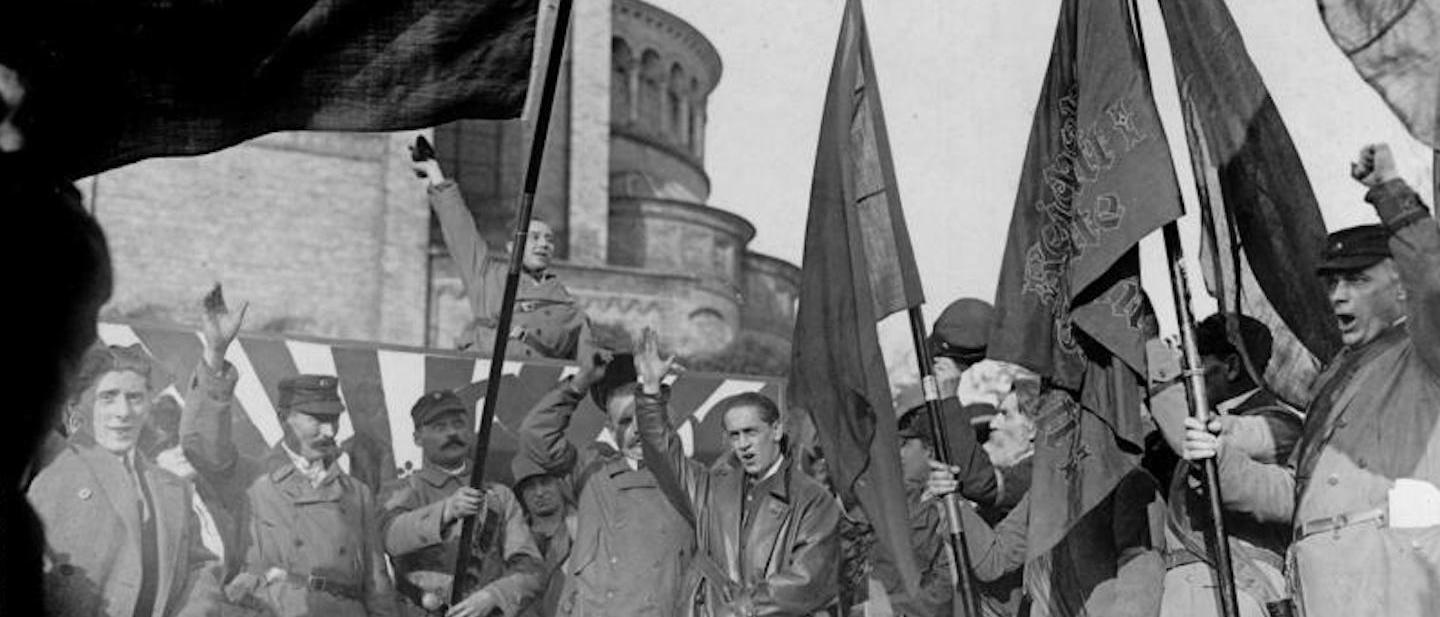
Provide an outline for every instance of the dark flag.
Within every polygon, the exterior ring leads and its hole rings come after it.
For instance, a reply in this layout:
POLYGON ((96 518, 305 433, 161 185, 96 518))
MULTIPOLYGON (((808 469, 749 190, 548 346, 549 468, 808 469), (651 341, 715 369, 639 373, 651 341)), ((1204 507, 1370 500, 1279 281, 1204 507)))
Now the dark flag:
POLYGON ((1202 269, 1208 286, 1225 314, 1246 314, 1265 323, 1274 335, 1274 355, 1268 371, 1257 380, 1296 406, 1304 407, 1319 366, 1339 350, 1340 343, 1323 286, 1314 273, 1327 231, 1306 173, 1278 111, 1250 58, 1230 13, 1220 0, 1161 0, 1161 4, 1186 120, 1193 163, 1202 203, 1202 269))
POLYGON ((825 453, 831 480, 841 493, 857 497, 875 529, 878 540, 891 555, 909 593, 917 592, 920 576, 910 544, 909 515, 899 463, 896 419, 876 328, 878 319, 924 302, 899 199, 863 13, 859 0, 847 1, 826 97, 816 158, 802 264, 802 277, 789 388, 794 404, 809 410, 825 453))
POLYGON ((266 133, 281 130, 382 131, 422 128, 461 118, 514 118, 525 105, 534 48, 539 0, 304 0, 285 2, 214 0, 205 2, 53 0, 6 8, 0 35, 7 39, 0 51, 26 75, 31 91, 30 143, 73 179, 153 156, 202 154, 266 133))
POLYGON ((1433 149, 1440 150, 1440 0, 1318 0, 1320 12, 1332 39, 1351 61, 1357 71, 1381 96, 1416 138, 1433 149))
POLYGON ((1124 490, 1124 499, 1110 499, 1125 478, 1137 478, 1138 453, 1147 427, 1141 413, 1146 340, 1156 335, 1155 318, 1140 285, 1137 245, 1141 238, 1180 216, 1182 210, 1166 139, 1159 121, 1129 6, 1125 0, 1064 1, 1023 167, 995 302, 997 315, 988 357, 1019 364, 1039 373, 1053 388, 1071 393, 1079 404, 1061 405, 1040 420, 1030 497, 1025 582, 1037 615, 1071 615, 1083 610, 1097 586, 1118 576, 1120 556, 1085 549, 1090 534, 1111 533, 1110 521, 1145 511, 1144 490, 1124 490), (1085 517, 1104 502, 1107 522, 1085 517))

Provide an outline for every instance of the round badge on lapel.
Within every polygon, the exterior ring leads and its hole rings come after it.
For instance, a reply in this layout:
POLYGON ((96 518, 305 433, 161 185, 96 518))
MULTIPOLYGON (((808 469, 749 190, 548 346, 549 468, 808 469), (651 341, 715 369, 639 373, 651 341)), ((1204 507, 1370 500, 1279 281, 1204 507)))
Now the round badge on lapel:
POLYGON ((91 498, 93 494, 89 488, 80 488, 77 494, 78 498, 82 500, 87 500, 91 498))

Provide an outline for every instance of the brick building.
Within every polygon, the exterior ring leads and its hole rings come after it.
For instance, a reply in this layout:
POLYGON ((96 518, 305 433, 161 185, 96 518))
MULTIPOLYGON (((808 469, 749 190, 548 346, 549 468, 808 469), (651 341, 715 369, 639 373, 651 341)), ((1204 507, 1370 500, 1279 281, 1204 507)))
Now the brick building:
MULTIPOLYGON (((406 147, 415 134, 276 133, 208 156, 146 161, 84 180, 79 185, 110 237, 118 282, 108 315, 192 322, 199 294, 214 280, 224 280, 229 297, 251 301, 250 326, 274 331, 415 345, 450 347, 470 317, 458 278, 424 198, 423 186, 410 172, 406 147)), ((597 324, 634 333, 647 324, 659 328, 675 352, 702 356, 741 342, 779 357, 788 357, 799 271, 790 263, 746 250, 756 230, 744 218, 707 204, 710 187, 704 168, 706 101, 722 74, 721 60, 712 45, 687 22, 639 0, 578 2, 548 142, 535 215, 551 223, 559 237, 559 262, 554 266, 597 324)), ((503 250, 522 183, 531 124, 521 121, 462 121, 430 130, 443 165, 461 187, 492 250, 503 250)))

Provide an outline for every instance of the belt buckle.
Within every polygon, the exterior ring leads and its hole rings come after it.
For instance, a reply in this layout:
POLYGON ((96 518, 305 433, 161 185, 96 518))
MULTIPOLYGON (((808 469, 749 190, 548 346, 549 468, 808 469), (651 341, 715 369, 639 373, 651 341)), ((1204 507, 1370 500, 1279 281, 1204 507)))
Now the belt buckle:
POLYGON ((327 583, 327 578, 310 575, 306 580, 306 586, 308 590, 315 591, 326 591, 327 583))
POLYGON ((1340 536, 1340 532, 1348 526, 1349 520, 1348 514, 1340 514, 1332 517, 1331 525, 1332 539, 1338 540, 1340 536))

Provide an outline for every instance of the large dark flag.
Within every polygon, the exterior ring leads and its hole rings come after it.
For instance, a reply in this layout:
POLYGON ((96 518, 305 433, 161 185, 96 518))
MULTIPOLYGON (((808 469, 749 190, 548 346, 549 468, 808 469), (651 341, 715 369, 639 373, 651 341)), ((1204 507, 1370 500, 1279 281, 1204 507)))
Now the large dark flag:
POLYGON ((1286 127, 1247 51, 1230 13, 1220 0, 1161 0, 1161 5, 1186 121, 1193 166, 1202 202, 1202 269, 1208 286, 1226 315, 1245 314, 1264 322, 1274 335, 1274 354, 1268 370, 1256 380, 1301 408, 1309 399, 1309 387, 1321 364, 1332 357, 1340 343, 1323 286, 1314 273, 1327 233, 1313 191, 1286 127))
POLYGON ((1417 139, 1434 149, 1440 150, 1440 0, 1317 0, 1320 12, 1334 42, 1351 61, 1357 71, 1381 96, 1417 139))
POLYGON ((790 386, 791 400, 811 413, 836 489, 858 498, 911 594, 918 588, 919 573, 909 539, 908 510, 899 463, 896 419, 876 328, 878 319, 924 302, 901 208, 860 0, 847 1, 823 111, 805 239, 790 386))
MULTIPOLYGON (((1117 557, 1083 550, 1085 540, 1074 535, 1108 532, 1109 524, 1076 526, 1134 471, 1146 426, 1142 413, 1141 382, 1146 373, 1145 342, 1156 334, 1155 317, 1141 289, 1137 246, 1141 238, 1181 215, 1182 210, 1166 139, 1161 126, 1126 0, 1066 0, 1062 5, 1051 55, 1025 156, 996 298, 997 319, 989 347, 989 358, 1020 364, 1040 374, 1054 389, 1066 391, 1078 401, 1040 420, 1030 498, 1025 583, 1039 615, 1078 613, 1099 581, 1118 571, 1117 557)), ((1115 507, 1146 507, 1127 503, 1115 507)))
POLYGON ((66 175, 80 177, 153 156, 202 154, 266 133, 281 130, 384 131, 423 128, 462 118, 514 118, 524 107, 532 65, 539 0, 308 0, 274 1, 226 0, 195 1, 129 0, 109 2, 52 0, 7 7, 0 31, 7 60, 20 65, 30 84, 30 145, 61 165, 66 175))

